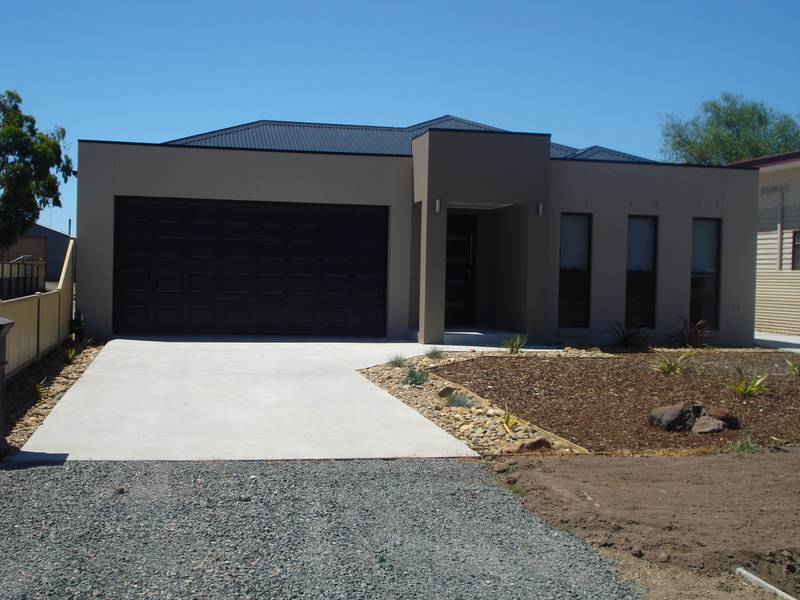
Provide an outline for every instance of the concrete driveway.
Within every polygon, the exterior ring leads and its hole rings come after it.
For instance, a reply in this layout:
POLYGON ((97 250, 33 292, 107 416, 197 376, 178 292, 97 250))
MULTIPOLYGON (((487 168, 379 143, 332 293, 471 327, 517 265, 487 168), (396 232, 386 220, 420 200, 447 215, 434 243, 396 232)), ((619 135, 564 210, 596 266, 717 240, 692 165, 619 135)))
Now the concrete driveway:
POLYGON ((361 376, 356 369, 383 363, 397 353, 409 356, 425 352, 425 346, 412 343, 340 341, 278 341, 173 339, 145 340, 116 339, 107 344, 78 382, 70 389, 16 457, 17 461, 66 460, 202 460, 325 459, 474 456, 470 449, 412 409, 361 376))

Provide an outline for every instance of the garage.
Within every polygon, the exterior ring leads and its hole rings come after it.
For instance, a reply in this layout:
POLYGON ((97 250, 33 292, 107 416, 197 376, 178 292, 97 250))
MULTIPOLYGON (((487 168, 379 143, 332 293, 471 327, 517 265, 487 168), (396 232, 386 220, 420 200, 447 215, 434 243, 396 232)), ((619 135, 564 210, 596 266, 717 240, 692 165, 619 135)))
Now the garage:
POLYGON ((126 197, 115 197, 113 333, 132 335, 173 334, 219 334, 385 336, 386 306, 388 206, 126 197))

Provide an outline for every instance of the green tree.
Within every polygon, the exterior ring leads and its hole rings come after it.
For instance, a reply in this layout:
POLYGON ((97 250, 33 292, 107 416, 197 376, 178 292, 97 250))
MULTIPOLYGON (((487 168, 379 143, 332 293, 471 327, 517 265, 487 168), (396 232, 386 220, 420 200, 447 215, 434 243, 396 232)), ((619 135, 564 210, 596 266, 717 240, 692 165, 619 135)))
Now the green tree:
POLYGON ((693 164, 722 165, 737 161, 800 149, 800 123, 789 115, 772 109, 762 102, 746 100, 741 96, 726 92, 718 99, 713 99, 702 103, 697 114, 689 120, 681 120, 672 115, 667 116, 662 124, 662 154, 666 160, 693 164))
POLYGON ((35 118, 22 112, 20 106, 23 100, 18 93, 9 90, 0 96, 0 247, 8 248, 28 229, 36 222, 42 209, 49 206, 60 207, 60 179, 65 183, 74 173, 71 160, 61 148, 66 133, 62 127, 48 133, 37 130, 35 118))

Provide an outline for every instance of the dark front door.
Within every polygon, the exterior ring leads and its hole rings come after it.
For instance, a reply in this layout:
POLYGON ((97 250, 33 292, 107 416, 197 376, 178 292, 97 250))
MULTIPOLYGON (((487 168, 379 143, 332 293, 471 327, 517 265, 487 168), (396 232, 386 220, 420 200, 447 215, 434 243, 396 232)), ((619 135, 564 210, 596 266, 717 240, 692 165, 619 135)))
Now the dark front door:
POLYGON ((237 334, 385 336, 388 208, 368 206, 118 197, 115 203, 114 301, 114 332, 120 334, 237 334))
POLYGON ((475 247, 477 218, 473 215, 449 214, 447 224, 446 267, 445 316, 445 326, 473 326, 475 319, 475 247))

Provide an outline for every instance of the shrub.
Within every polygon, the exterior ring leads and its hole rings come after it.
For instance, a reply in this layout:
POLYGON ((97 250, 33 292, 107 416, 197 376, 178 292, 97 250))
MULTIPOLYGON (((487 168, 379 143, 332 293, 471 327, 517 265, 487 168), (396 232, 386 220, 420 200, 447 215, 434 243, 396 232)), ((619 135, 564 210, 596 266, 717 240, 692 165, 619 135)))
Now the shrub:
POLYGON ((687 352, 681 354, 675 358, 668 355, 661 355, 660 359, 652 366, 653 370, 657 371, 665 375, 676 375, 682 373, 683 369, 683 363, 692 353, 687 352))
POLYGON ((406 358, 401 355, 395 355, 389 360, 388 364, 392 367, 401 368, 406 366, 406 358))
POLYGON ((64 353, 65 360, 68 364, 72 364, 75 358, 77 351, 74 346, 69 346, 65 348, 64 353))
POLYGON ((618 321, 612 324, 609 330, 612 336, 612 347, 628 349, 642 349, 648 347, 648 336, 645 328, 630 327, 626 327, 618 321))
POLYGON ((45 394, 46 388, 46 383, 47 379, 45 376, 40 382, 35 385, 35 392, 37 400, 41 400, 45 394))
POLYGON ((762 449, 760 446, 749 437, 739 440, 731 445, 730 449, 734 452, 761 453, 762 449))
POLYGON ((766 384, 767 374, 760 374, 757 370, 753 375, 749 377, 743 373, 742 368, 736 368, 737 380, 735 383, 729 385, 729 388, 737 395, 742 398, 747 398, 756 396, 769 390, 766 384))
POLYGON ((426 354, 426 358, 427 357, 431 359, 439 359, 443 357, 444 353, 441 349, 434 347, 435 348, 431 348, 426 354))
POLYGON ((471 403, 471 399, 466 395, 462 393, 456 392, 452 392, 447 398, 447 405, 451 407, 462 407, 466 408, 470 407, 471 403))
POLYGON ((424 384, 428 381, 428 373, 422 369, 418 370, 413 367, 409 367, 402 383, 415 386, 420 386, 424 384))
POLYGON ((503 346, 508 350, 510 354, 515 354, 519 353, 522 347, 526 344, 528 340, 527 336, 518 334, 518 333, 503 342, 503 346))
POLYGON ((700 348, 705 346, 710 329, 710 327, 705 320, 701 320, 692 325, 687 319, 681 317, 682 325, 667 336, 667 342, 680 347, 700 348))
POLYGON ((800 377, 800 363, 795 363, 788 359, 786 359, 787 366, 788 370, 791 375, 800 377))

